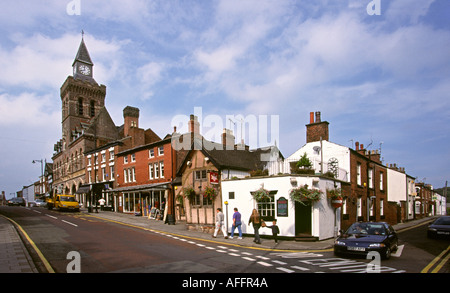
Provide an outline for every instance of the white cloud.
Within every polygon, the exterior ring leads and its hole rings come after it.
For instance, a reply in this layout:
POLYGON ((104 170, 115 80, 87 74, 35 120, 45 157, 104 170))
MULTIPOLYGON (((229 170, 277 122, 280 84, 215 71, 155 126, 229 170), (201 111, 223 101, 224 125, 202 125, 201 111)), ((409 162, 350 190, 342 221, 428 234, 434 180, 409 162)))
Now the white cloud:
POLYGON ((151 98, 154 94, 152 89, 161 79, 163 73, 165 69, 165 65, 162 63, 150 62, 138 68, 136 73, 139 87, 141 88, 140 99, 145 101, 151 98))
POLYGON ((57 96, 55 101, 55 95, 36 96, 38 95, 31 93, 23 93, 17 96, 12 96, 8 94, 0 94, 0 123, 3 128, 14 126, 15 127, 20 126, 24 126, 36 129, 36 128, 45 127, 49 125, 54 125, 60 121, 60 107, 55 107, 55 102, 60 102, 60 100, 57 96))
MULTIPOLYGON (((6 48, 6 46, 0 46, 0 65, 2 69, 0 72, 0 85, 7 86, 23 86, 30 89, 59 88, 66 77, 72 74, 72 63, 76 55, 81 39, 81 35, 66 34, 54 39, 41 34, 35 34, 30 37, 20 34, 13 34, 11 38, 13 45, 11 49, 6 48)), ((96 39, 89 34, 84 38, 94 64, 94 77, 98 82, 103 83, 108 81, 114 77, 118 72, 119 64, 123 61, 120 53, 121 47, 128 41, 106 41, 96 39)))
POLYGON ((390 1, 384 13, 385 13, 388 20, 391 25, 394 23, 408 23, 417 24, 420 18, 426 15, 430 6, 436 0, 423 0, 419 1, 413 0, 403 0, 399 1, 390 1))

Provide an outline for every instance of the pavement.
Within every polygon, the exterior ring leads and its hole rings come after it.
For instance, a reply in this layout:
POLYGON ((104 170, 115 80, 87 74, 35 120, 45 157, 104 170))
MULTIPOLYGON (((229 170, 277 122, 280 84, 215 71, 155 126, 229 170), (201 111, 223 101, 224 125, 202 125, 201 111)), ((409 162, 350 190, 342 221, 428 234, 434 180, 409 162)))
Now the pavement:
MULTIPOLYGON (((190 238, 218 243, 257 249, 264 249, 278 251, 316 251, 332 249, 335 238, 319 241, 298 241, 281 239, 277 244, 273 239, 261 237, 261 244, 253 243, 253 235, 244 235, 243 239, 238 239, 237 228, 235 232, 234 239, 224 239, 223 234, 219 231, 217 238, 213 238, 211 233, 187 229, 186 222, 178 222, 174 224, 167 224, 163 221, 159 221, 140 216, 129 214, 111 212, 103 211, 88 213, 82 210, 83 215, 120 223, 132 227, 148 229, 152 231, 190 238)), ((15 224, 8 220, 7 218, 0 215, 0 273, 36 273, 38 272, 22 239, 15 224)), ((396 231, 400 231, 415 226, 423 224, 432 220, 437 217, 430 217, 397 224, 393 226, 396 231)))
POLYGON ((13 223, 12 223, 6 218, 0 215, 0 273, 36 273, 38 272, 28 252, 13 223))

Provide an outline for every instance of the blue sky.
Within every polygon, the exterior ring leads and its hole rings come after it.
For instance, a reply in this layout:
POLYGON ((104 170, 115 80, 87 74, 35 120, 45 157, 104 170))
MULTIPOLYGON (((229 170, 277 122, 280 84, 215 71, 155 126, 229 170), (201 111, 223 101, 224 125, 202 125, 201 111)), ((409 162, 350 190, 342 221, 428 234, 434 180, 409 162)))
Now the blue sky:
POLYGON ((283 0, 271 1, 257 0, 187 1, 161 0, 157 1, 79 0, 80 15, 71 15, 66 11, 71 0, 7 0, 0 11, 0 147, 1 153, 0 190, 5 190, 6 196, 39 179, 40 165, 30 163, 37 158, 51 161, 54 143, 61 138, 61 103, 59 90, 66 77, 72 74, 72 65, 84 30, 84 38, 94 64, 94 79, 107 87, 106 105, 117 126, 123 123, 122 109, 128 105, 140 108, 140 128, 151 128, 162 137, 173 130, 172 120, 177 115, 188 115, 194 112, 194 107, 201 107, 203 116, 218 115, 223 118, 224 127, 232 127, 225 115, 277 115, 279 122, 278 145, 286 158, 305 143, 305 124, 309 123, 309 111, 320 111, 324 120, 330 121, 330 141, 350 147, 356 140, 372 149, 381 149, 384 163, 394 163, 405 168, 408 174, 439 188, 450 178, 450 136, 450 0, 378 0, 381 5, 380 15, 369 15, 366 10, 371 0, 325 0, 317 1, 283 0))

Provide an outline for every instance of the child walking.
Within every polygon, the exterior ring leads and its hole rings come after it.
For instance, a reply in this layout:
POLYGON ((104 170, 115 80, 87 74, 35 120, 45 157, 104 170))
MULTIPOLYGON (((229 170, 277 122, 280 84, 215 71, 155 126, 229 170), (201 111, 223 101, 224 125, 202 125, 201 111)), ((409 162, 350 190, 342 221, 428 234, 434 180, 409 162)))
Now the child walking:
POLYGON ((272 233, 275 243, 278 243, 278 237, 277 237, 279 233, 280 233, 279 228, 277 225, 277 221, 275 218, 272 223, 274 225, 270 226, 265 225, 267 226, 266 227, 271 229, 272 231, 272 233))

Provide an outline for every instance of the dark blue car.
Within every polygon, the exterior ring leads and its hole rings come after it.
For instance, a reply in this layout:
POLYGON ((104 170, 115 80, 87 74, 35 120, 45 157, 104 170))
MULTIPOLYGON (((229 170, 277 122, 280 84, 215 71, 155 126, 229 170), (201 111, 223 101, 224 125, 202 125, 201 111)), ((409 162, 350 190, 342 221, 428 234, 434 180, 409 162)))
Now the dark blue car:
POLYGON ((392 251, 396 251, 398 246, 398 238, 396 233, 392 226, 384 222, 358 222, 351 225, 345 232, 341 231, 341 235, 336 240, 334 246, 334 253, 337 255, 347 254, 356 255, 366 255, 368 252, 373 251, 379 252, 382 259, 389 259, 392 251))
POLYGON ((450 216, 441 216, 440 218, 436 219, 433 223, 428 226, 427 232, 427 236, 430 238, 434 238, 443 237, 450 238, 450 216))

